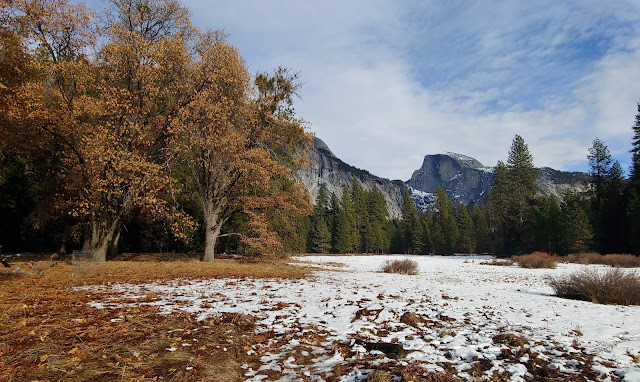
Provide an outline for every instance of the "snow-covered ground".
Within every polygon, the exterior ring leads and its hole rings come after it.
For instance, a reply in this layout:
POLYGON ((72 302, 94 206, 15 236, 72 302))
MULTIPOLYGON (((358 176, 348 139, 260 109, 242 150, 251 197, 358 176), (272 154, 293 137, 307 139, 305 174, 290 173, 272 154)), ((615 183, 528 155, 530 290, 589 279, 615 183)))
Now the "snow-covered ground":
POLYGON ((262 354, 260 366, 245 365, 247 381, 269 380, 266 370, 277 371, 283 380, 318 379, 339 364, 349 365, 343 381, 363 381, 371 368, 390 366, 415 367, 425 371, 446 371, 455 373, 464 380, 501 374, 515 380, 533 379, 532 368, 543 366, 562 375, 590 373, 586 379, 640 381, 640 365, 633 362, 640 357, 640 306, 603 305, 557 298, 545 281, 547 277, 565 274, 587 266, 574 264, 559 264, 557 269, 529 270, 516 267, 481 265, 482 257, 463 256, 449 257, 414 256, 409 258, 418 262, 420 274, 415 276, 378 273, 384 261, 406 256, 306 256, 298 260, 316 263, 345 263, 344 267, 315 272, 312 278, 300 280, 244 279, 216 279, 201 281, 178 280, 161 284, 100 286, 96 288, 120 292, 119 297, 91 302, 97 309, 118 306, 123 298, 141 298, 151 291, 157 293, 160 299, 137 303, 159 305, 164 313, 180 310, 192 312, 202 319, 228 312, 241 312, 258 318, 256 331, 275 331, 276 335, 289 340, 274 349, 274 343, 256 345, 249 353, 262 354), (377 350, 366 350, 366 343, 395 342, 404 347, 407 356, 394 358, 377 350), (514 339, 525 339, 527 344, 513 343, 514 339), (309 334, 319 337, 318 341, 309 341, 309 334))

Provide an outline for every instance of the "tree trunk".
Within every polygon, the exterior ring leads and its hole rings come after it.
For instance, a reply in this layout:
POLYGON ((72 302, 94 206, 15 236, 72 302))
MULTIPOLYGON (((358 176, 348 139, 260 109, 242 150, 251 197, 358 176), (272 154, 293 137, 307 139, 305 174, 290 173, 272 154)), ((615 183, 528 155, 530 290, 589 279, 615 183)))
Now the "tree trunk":
POLYGON ((205 237, 205 247, 202 261, 207 262, 213 261, 215 257, 215 248, 216 242, 220 234, 222 223, 218 221, 220 210, 221 210, 219 206, 215 206, 210 202, 206 202, 204 211, 205 237))
POLYGON ((109 249, 112 248, 117 234, 120 230, 121 225, 119 219, 109 224, 106 222, 94 222, 92 231, 90 247, 91 259, 94 262, 105 262, 109 249))
POLYGON ((58 253, 59 254, 63 256, 67 254, 67 237, 65 234, 62 239, 61 245, 59 250, 58 253))
POLYGON ((119 253, 119 244, 121 235, 122 227, 121 225, 120 228, 118 228, 116 233, 108 250, 107 255, 111 258, 116 257, 119 253))
POLYGON ((83 244, 82 248, 82 252, 85 253, 89 253, 91 250, 91 227, 87 226, 84 231, 85 231, 83 244))

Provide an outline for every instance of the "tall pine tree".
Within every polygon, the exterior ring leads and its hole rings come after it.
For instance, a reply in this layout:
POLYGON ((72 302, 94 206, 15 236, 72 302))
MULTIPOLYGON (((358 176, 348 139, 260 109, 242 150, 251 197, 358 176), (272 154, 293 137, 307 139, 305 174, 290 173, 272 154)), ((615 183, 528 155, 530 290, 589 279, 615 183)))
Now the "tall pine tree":
POLYGON ((418 253, 424 244, 424 239, 422 235, 422 230, 418 218, 418 211, 414 201, 411 197, 408 189, 405 185, 403 193, 402 218, 400 226, 400 232, 402 235, 402 253, 414 254, 418 253))
POLYGON ((389 240, 385 231, 385 227, 387 223, 387 208, 386 201, 381 191, 376 186, 372 190, 366 193, 366 201, 368 212, 368 220, 364 239, 365 247, 365 252, 372 253, 370 252, 378 253, 387 250, 389 246, 389 240))
POLYGON ((591 202, 591 222, 594 232, 594 239, 596 248, 599 252, 603 253, 607 251, 607 240, 605 231, 606 227, 606 221, 605 213, 608 187, 607 185, 612 167, 612 160, 607 146, 600 139, 596 138, 589 149, 588 159, 590 168, 589 174, 589 178, 591 202))
POLYGON ((437 198, 435 206, 436 212, 436 221, 441 228, 444 239, 444 245, 443 252, 446 254, 454 254, 457 246, 460 235, 455 218, 451 201, 449 200, 445 191, 442 187, 438 187, 436 191, 436 198, 437 198))
POLYGON ((561 227, 559 252, 564 254, 582 252, 586 251, 590 246, 593 235, 587 212, 587 202, 584 201, 581 195, 571 192, 567 192, 562 203, 560 215, 561 227))
POLYGON ((475 235, 473 222, 465 205, 460 203, 456 211, 456 218, 459 234, 458 246, 457 249, 459 253, 475 253, 476 247, 475 235))
POLYGON ((533 200, 535 196, 536 188, 535 179, 536 181, 537 170, 533 164, 533 159, 524 140, 521 136, 516 135, 513 141, 508 155, 507 164, 509 171, 509 181, 511 185, 512 192, 510 196, 510 215, 513 220, 513 233, 514 237, 513 246, 513 250, 517 253, 525 252, 531 249, 532 243, 532 238, 530 234, 533 218, 533 200))
POLYGON ((357 247, 359 251, 364 251, 364 241, 369 220, 366 197, 365 192, 360 184, 359 180, 354 176, 352 180, 351 198, 352 198, 357 235, 357 247))
POLYGON ((508 156, 507 165, 499 162, 494 171, 493 183, 490 190, 489 199, 491 229, 495 240, 497 253, 511 255, 530 250, 533 245, 533 238, 531 234, 531 229, 534 220, 533 205, 536 189, 535 182, 537 171, 533 164, 533 159, 522 136, 516 135, 512 143, 508 156))
POLYGON ((635 122, 632 127, 633 133, 632 147, 631 151, 632 155, 632 163, 630 171, 630 176, 631 186, 629 194, 628 208, 629 234, 629 242, 630 250, 637 254, 640 254, 640 103, 637 103, 637 109, 638 111, 635 117, 635 122))
POLYGON ((488 253, 492 252, 492 245, 487 218, 486 209, 484 205, 475 205, 472 210, 471 217, 473 222, 476 246, 476 251, 479 253, 488 253))
POLYGON ((320 188, 316 201, 313 214, 311 218, 310 249, 312 252, 323 253, 328 253, 331 248, 331 233, 327 223, 328 211, 328 202, 326 194, 323 188, 320 188))
POLYGON ((630 177, 632 186, 637 194, 640 195, 640 102, 637 105, 637 110, 638 112, 635 117, 635 122, 632 128, 633 132, 632 143, 632 148, 630 152, 632 153, 632 161, 630 173, 630 177))
POLYGON ((355 212, 349 189, 347 186, 343 186, 342 199, 341 198, 340 210, 337 215, 335 232, 336 236, 335 241, 335 248, 338 253, 352 253, 357 251, 358 241, 358 234, 356 226, 356 219, 355 212))

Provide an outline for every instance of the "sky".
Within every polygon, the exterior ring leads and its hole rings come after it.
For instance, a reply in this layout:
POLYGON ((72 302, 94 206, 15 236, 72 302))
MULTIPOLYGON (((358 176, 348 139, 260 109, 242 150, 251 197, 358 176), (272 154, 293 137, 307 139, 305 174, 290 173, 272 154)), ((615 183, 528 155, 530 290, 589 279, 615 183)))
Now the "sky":
POLYGON ((336 0, 312 1, 286 0, 239 0, 231 1, 196 0, 183 2, 191 10, 194 24, 201 29, 224 29, 230 43, 237 47, 251 73, 268 72, 280 66, 299 72, 302 85, 295 107, 298 116, 309 122, 311 130, 343 161, 385 178, 406 180, 419 168, 425 155, 452 151, 473 157, 489 167, 506 158, 514 135, 522 135, 538 167, 547 166, 562 170, 587 171, 587 151, 596 137, 602 140, 627 172, 629 167, 632 129, 640 96, 640 1, 617 0, 537 1, 458 1, 336 0))

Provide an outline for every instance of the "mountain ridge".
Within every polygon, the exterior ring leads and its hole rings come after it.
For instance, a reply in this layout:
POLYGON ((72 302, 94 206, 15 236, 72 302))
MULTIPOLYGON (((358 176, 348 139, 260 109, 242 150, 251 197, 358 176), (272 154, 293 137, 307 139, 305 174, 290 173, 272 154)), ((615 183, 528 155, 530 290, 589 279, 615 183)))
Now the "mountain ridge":
MULTIPOLYGON (((450 152, 425 155, 421 167, 413 172, 411 178, 405 182, 398 180, 391 180, 373 175, 368 171, 350 165, 338 158, 331 150, 326 143, 315 136, 312 147, 309 151, 309 166, 298 169, 297 177, 309 192, 314 204, 320 188, 324 188, 327 194, 334 193, 341 198, 343 186, 351 187, 355 176, 366 191, 378 187, 385 197, 390 218, 401 217, 403 187, 408 186, 414 201, 419 209, 424 210, 433 204, 437 187, 443 187, 454 203, 462 203, 468 206, 486 202, 488 198, 488 191, 491 185, 494 168, 483 164, 476 159, 463 154, 450 152)), ((538 169, 536 182, 538 194, 548 197, 552 195, 560 200, 567 191, 583 192, 587 190, 586 182, 589 175, 581 172, 567 172, 543 167, 538 169)))

